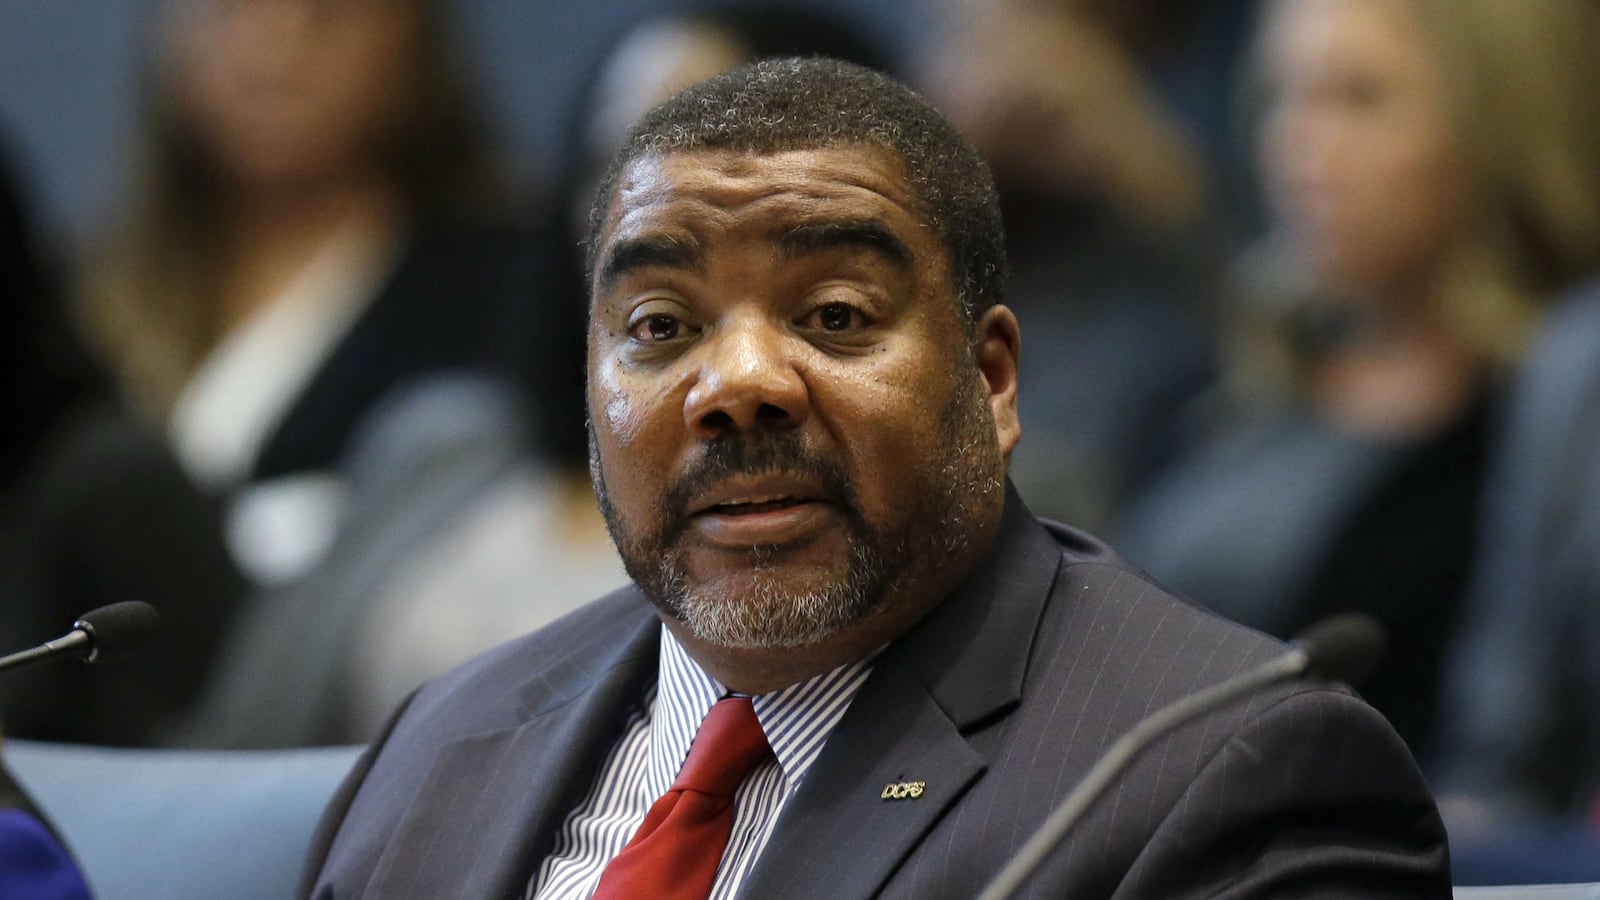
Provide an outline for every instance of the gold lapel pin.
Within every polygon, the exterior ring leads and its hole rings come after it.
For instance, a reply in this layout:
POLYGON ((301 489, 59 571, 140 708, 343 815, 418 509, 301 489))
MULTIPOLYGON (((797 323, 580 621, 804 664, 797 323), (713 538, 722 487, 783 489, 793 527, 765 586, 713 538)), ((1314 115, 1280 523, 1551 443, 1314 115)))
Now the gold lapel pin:
POLYGON ((915 799, 922 795, 927 784, 922 781, 909 782, 891 783, 886 785, 881 794, 881 798, 886 800, 915 799))

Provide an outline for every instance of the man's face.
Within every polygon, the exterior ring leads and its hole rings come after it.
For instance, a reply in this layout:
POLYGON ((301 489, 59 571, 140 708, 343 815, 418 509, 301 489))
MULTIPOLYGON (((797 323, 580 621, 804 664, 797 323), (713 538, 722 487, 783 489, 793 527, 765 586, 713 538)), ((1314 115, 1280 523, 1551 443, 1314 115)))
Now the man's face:
POLYGON ((715 151, 680 152, 637 159, 621 176, 598 246, 589 340, 589 397, 593 472, 608 524, 630 574, 662 612, 696 639, 721 647, 793 647, 822 641, 896 602, 931 604, 989 541, 1003 498, 1004 458, 1016 440, 1014 400, 1015 321, 998 307, 969 338, 953 292, 943 245, 919 215, 895 157, 875 149, 844 147, 760 155, 715 151), (981 361, 999 353, 1001 391, 981 361))

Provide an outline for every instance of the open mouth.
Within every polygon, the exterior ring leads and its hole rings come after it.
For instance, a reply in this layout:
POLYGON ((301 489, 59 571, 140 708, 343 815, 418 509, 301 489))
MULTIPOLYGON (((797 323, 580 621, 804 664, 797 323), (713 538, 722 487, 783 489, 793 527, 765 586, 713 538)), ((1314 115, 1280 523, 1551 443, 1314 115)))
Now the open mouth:
POLYGON ((703 512, 716 515, 749 515, 786 509, 806 503, 811 501, 796 497, 784 496, 785 497, 755 498, 716 504, 709 507, 703 512))
POLYGON ((837 526, 837 511, 820 487, 799 478, 784 476, 733 477, 707 493, 689 518, 689 523, 707 546, 743 552, 754 546, 778 546, 802 544, 837 526))

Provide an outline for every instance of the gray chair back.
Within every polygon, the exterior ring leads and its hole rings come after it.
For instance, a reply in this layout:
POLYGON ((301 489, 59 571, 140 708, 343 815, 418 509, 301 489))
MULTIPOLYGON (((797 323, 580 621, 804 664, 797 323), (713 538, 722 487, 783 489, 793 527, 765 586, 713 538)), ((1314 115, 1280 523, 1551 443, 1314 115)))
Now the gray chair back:
POLYGON ((1455 900, 1600 900, 1600 883, 1580 884, 1548 884, 1457 887, 1453 891, 1455 900))
POLYGON ((252 751, 136 750, 7 740, 2 751, 7 764, 63 836, 99 900, 217 900, 291 900, 314 827, 325 804, 360 752, 360 747, 252 751))

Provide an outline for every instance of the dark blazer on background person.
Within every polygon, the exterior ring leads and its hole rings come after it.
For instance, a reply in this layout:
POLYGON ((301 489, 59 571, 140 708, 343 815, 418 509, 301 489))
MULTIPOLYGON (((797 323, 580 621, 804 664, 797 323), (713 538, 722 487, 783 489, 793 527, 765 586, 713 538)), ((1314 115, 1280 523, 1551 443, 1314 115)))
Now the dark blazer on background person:
POLYGON ((367 412, 397 388, 434 373, 457 371, 482 371, 500 365, 501 333, 510 306, 526 304, 535 274, 521 258, 528 235, 514 226, 429 226, 417 230, 370 305, 357 317, 261 447, 250 477, 254 482, 303 471, 333 468, 346 456, 350 440, 367 412))
MULTIPOLYGON (((1087 534, 1033 518, 1012 489, 996 540, 971 577, 921 622, 888 646, 787 807, 740 895, 753 898, 973 897, 1112 743, 1155 708, 1282 653, 1282 645, 1172 597, 1087 534), (925 782, 916 799, 882 799, 886 784, 925 782)), ((1341 686, 1302 682, 1265 689, 1193 722, 1155 742, 1089 811, 1072 836, 1034 877, 1033 897, 1450 896, 1447 850, 1437 811, 1405 746, 1380 716, 1341 686)), ((374 743, 331 803, 313 845, 301 894, 319 900, 523 897, 568 814, 584 799, 608 751, 656 678, 660 622, 647 601, 630 586, 537 633, 509 643, 418 691, 374 743)))
POLYGON ((1436 773, 1442 792, 1469 794, 1498 816, 1590 816, 1600 798, 1600 656, 1593 651, 1600 638, 1600 424, 1600 282, 1594 280, 1549 311, 1513 384, 1482 513, 1481 546, 1469 606, 1453 645, 1443 720, 1449 725, 1436 773))

